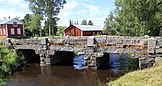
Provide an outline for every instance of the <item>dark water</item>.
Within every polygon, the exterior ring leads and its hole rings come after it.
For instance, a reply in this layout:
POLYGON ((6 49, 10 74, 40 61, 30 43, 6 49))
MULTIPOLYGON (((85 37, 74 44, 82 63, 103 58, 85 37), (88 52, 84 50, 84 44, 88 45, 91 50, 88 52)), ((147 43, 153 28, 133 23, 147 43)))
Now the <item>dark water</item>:
POLYGON ((73 68, 75 67, 71 66, 57 66, 45 67, 41 67, 37 64, 28 64, 28 65, 25 70, 16 72, 13 76, 10 77, 8 81, 7 86, 101 86, 98 84, 103 83, 104 83, 117 78, 120 76, 124 75, 129 70, 124 70, 117 67, 120 65, 119 59, 117 54, 110 57, 112 57, 114 56, 114 59, 111 59, 110 62, 113 67, 107 70, 93 70, 91 69, 77 70, 73 68), (117 60, 115 60, 116 58, 117 60))

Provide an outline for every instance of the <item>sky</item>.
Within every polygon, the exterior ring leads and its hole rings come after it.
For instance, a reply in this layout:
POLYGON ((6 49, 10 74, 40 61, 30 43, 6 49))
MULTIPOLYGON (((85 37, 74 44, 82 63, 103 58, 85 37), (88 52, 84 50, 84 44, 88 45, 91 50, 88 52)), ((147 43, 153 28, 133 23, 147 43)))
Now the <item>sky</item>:
MULTIPOLYGON (((83 19, 87 20, 87 21, 91 20, 94 24, 94 25, 98 25, 103 26, 104 24, 105 19, 110 12, 111 11, 114 9, 115 9, 115 3, 114 5, 115 0, 66 0, 67 2, 64 6, 64 8, 60 10, 60 12, 58 16, 61 19, 58 22, 58 26, 68 26, 69 24, 69 20, 75 21, 79 21, 79 25, 83 19)), ((0 20, 3 20, 5 16, 6 18, 11 17, 11 18, 20 17, 22 20, 26 14, 32 14, 32 13, 29 9, 28 2, 27 2, 24 0, 0 0, 0 20)))

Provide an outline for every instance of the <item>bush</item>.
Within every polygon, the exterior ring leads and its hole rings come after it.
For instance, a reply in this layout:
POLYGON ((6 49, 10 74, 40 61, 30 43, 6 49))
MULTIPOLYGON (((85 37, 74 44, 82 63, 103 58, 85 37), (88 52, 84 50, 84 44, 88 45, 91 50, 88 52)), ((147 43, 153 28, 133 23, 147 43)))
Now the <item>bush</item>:
POLYGON ((25 60, 23 55, 21 54, 18 55, 16 52, 10 50, 6 47, 2 46, 0 46, 0 79, 4 78, 9 75, 11 75, 13 69, 17 68, 18 65, 16 64, 25 64, 25 60))
POLYGON ((11 74, 11 67, 16 64, 16 60, 17 54, 14 52, 13 52, 7 48, 2 46, 0 46, 0 58, 1 62, 0 71, 0 75, 1 77, 0 78, 3 78, 8 75, 11 74))
POLYGON ((5 81, 1 79, 0 80, 0 86, 6 86, 6 81, 5 81))

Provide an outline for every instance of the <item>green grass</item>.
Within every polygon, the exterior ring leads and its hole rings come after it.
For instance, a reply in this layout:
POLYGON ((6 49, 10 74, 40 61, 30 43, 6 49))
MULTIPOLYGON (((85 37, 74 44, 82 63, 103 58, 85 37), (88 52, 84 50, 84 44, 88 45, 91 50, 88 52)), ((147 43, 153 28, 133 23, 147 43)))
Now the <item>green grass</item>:
POLYGON ((7 38, 0 38, 0 43, 4 40, 7 38))
POLYGON ((156 63, 153 67, 147 69, 134 71, 135 72, 131 72, 125 75, 114 81, 112 81, 106 84, 109 86, 162 86, 162 62, 158 62, 160 63, 156 63))

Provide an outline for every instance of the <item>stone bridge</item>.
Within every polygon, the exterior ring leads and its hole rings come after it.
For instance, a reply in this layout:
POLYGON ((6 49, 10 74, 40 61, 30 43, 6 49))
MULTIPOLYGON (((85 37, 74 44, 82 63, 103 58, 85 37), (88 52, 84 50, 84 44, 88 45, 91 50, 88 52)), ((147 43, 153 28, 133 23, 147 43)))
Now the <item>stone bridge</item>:
POLYGON ((151 37, 147 36, 141 37, 118 36, 103 36, 95 37, 97 36, 93 36, 91 37, 63 37, 43 38, 35 38, 25 39, 21 39, 9 40, 11 39, 5 40, 3 41, 3 45, 7 46, 12 49, 16 50, 23 49, 30 49, 34 50, 36 54, 39 54, 40 58, 40 66, 44 66, 51 65, 51 55, 54 55, 56 51, 62 51, 77 52, 78 55, 84 55, 84 64, 86 67, 90 67, 97 68, 96 63, 96 58, 103 58, 101 57, 105 54, 103 53, 117 53, 122 54, 126 53, 134 57, 135 58, 139 58, 139 67, 142 68, 146 66, 146 64, 152 65, 155 61, 156 60, 161 59, 162 43, 162 37, 151 37))

